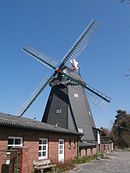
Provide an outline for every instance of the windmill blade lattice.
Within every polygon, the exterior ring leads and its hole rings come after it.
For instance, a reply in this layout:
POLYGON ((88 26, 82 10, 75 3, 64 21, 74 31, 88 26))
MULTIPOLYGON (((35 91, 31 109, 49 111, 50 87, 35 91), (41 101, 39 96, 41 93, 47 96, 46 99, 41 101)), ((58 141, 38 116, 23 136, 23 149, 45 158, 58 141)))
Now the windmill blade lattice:
POLYGON ((110 103, 111 98, 107 96, 101 92, 91 86, 87 84, 86 85, 86 89, 89 90, 86 92, 94 98, 94 96, 97 100, 101 99, 99 100, 103 100, 109 103, 110 103))
POLYGON ((86 90, 86 93, 89 99, 92 103, 100 108, 104 109, 108 104, 109 102, 103 99, 92 92, 88 90, 86 90))
POLYGON ((62 74, 69 78, 71 80, 75 82, 88 90, 87 92, 89 92, 87 93, 94 97, 98 99, 97 100, 101 99, 99 100, 104 100, 104 101, 109 103, 111 99, 107 96, 94 88, 91 86, 87 84, 82 80, 80 80, 78 76, 78 79, 76 76, 72 75, 72 72, 71 74, 69 73, 67 72, 69 71, 63 70, 62 74))
POLYGON ((32 48, 28 43, 24 49, 23 47, 24 52, 28 54, 33 57, 33 58, 37 60, 41 63, 45 65, 50 68, 55 69, 56 69, 56 65, 58 64, 58 61, 54 59, 47 56, 33 48, 32 48))
POLYGON ((78 57, 83 51, 89 42, 89 41, 93 36, 96 31, 97 27, 97 24, 93 19, 90 23, 79 37, 75 42, 71 48, 69 50, 65 56, 64 56, 62 61, 64 61, 64 63, 68 60, 73 59, 77 59, 78 57), (66 58, 67 56, 67 60, 66 58))
POLYGON ((53 76, 54 75, 45 77, 39 85, 34 91, 31 95, 25 102, 17 112, 16 115, 21 116, 25 113, 36 99, 48 84, 52 80, 53 76))

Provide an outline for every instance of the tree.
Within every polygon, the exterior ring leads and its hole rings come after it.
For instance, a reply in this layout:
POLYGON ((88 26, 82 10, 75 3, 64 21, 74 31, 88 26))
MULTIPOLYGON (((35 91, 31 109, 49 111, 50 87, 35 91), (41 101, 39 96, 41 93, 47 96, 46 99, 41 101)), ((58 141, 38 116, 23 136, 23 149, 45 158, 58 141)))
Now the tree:
POLYGON ((106 137, 110 137, 110 133, 111 133, 109 129, 101 127, 100 130, 101 130, 100 135, 106 137))
POLYGON ((130 115, 125 112, 127 111, 122 110, 118 110, 117 113, 118 114, 114 117, 116 118, 114 123, 113 124, 112 130, 111 133, 111 137, 113 140, 114 144, 121 148, 123 148, 130 147, 130 115))
POLYGON ((126 115, 126 111, 122 110, 118 110, 116 111, 117 113, 116 117, 115 115, 116 118, 114 123, 116 124, 120 122, 126 115))

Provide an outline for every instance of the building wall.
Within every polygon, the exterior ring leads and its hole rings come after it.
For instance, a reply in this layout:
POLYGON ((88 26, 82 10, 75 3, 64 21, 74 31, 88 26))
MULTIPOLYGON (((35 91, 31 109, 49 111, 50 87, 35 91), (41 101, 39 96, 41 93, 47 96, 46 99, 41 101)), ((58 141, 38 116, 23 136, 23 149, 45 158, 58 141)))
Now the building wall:
POLYGON ((100 150, 102 153, 106 152, 110 152, 111 150, 110 144, 101 144, 100 149, 100 150))
MULTIPOLYGON (((54 133, 43 132, 30 130, 20 129, 13 128, 9 128, 5 127, 7 128, 0 128, 0 150, 7 150, 8 141, 8 137, 10 136, 15 137, 23 137, 23 142, 24 146, 27 150, 28 156, 27 163, 29 171, 31 172, 33 168, 33 162, 34 160, 38 160, 39 141, 39 138, 48 138, 48 159, 49 159, 53 162, 58 162, 58 147, 59 139, 64 139, 65 144, 64 147, 64 161, 70 160, 75 158, 76 157, 77 157, 77 137, 72 135, 71 136, 69 135, 54 133), (69 146, 69 139, 71 139, 71 149, 69 146), (75 140, 76 144, 74 147, 74 142, 75 140)), ((1 157, 3 157, 4 157, 6 161, 6 151, 3 156, 0 155, 0 172, 1 170, 1 165, 3 162, 1 163, 1 157)))
POLYGON ((72 138, 71 139, 71 146, 69 146, 69 143, 70 137, 69 137, 65 139, 65 151, 68 151, 66 152, 65 153, 65 160, 72 160, 76 158, 77 154, 77 143, 76 139, 72 138), (76 142, 74 145, 74 140, 76 142))
POLYGON ((84 148, 80 149, 80 157, 89 156, 96 155, 97 151, 97 150, 96 146, 95 148, 84 148))
POLYGON ((81 149, 80 152, 80 156, 82 157, 87 156, 86 153, 86 151, 84 151, 88 149, 81 149))
POLYGON ((93 155, 93 151, 92 153, 93 149, 92 148, 88 148, 87 151, 87 156, 92 156, 93 155))
POLYGON ((93 148, 93 152, 92 150, 94 156, 95 154, 96 156, 97 150, 97 148, 93 148))

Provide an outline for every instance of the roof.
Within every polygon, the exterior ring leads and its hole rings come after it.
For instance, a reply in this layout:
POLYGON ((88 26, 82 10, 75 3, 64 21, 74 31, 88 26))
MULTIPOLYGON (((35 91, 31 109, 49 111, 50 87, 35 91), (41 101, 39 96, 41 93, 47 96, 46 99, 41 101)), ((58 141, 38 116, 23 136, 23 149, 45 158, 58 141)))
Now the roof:
POLYGON ((90 143, 86 141, 87 142, 79 142, 79 147, 83 148, 82 147, 84 148, 85 147, 94 147, 98 144, 96 142, 92 142, 90 143))
POLYGON ((8 114, 2 113, 0 113, 0 126, 12 127, 16 128, 20 128, 33 130, 48 131, 48 132, 61 133, 67 134, 76 135, 78 136, 83 135, 83 134, 62 128, 51 125, 35 120, 23 117, 16 116, 8 114))
POLYGON ((110 137, 104 136, 100 136, 101 142, 103 144, 108 144, 112 143, 112 139, 110 137))

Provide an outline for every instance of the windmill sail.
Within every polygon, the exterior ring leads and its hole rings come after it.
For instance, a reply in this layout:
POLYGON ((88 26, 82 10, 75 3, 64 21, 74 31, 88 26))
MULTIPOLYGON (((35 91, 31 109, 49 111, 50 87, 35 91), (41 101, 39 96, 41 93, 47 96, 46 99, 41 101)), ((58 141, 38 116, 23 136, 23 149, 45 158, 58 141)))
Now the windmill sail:
POLYGON ((78 58, 78 57, 83 51, 87 45, 89 41, 93 36, 95 32, 97 27, 97 24, 93 19, 90 23, 79 37, 75 42, 73 45, 65 55, 63 58, 62 63, 60 64, 65 64, 68 59, 74 59, 78 58))
POLYGON ((16 115, 20 116, 24 116, 23 115, 29 108, 36 99, 48 84, 52 80, 53 76, 52 74, 52 76, 44 78, 40 84, 35 90, 32 94, 25 102, 17 112, 16 115))
POLYGON ((27 44, 25 48, 23 48, 24 52, 28 54, 37 60, 41 63, 45 65, 50 68, 54 69, 55 71, 56 67, 57 63, 58 65, 58 61, 54 59, 50 58, 42 53, 33 48, 28 44, 28 46, 27 44))

